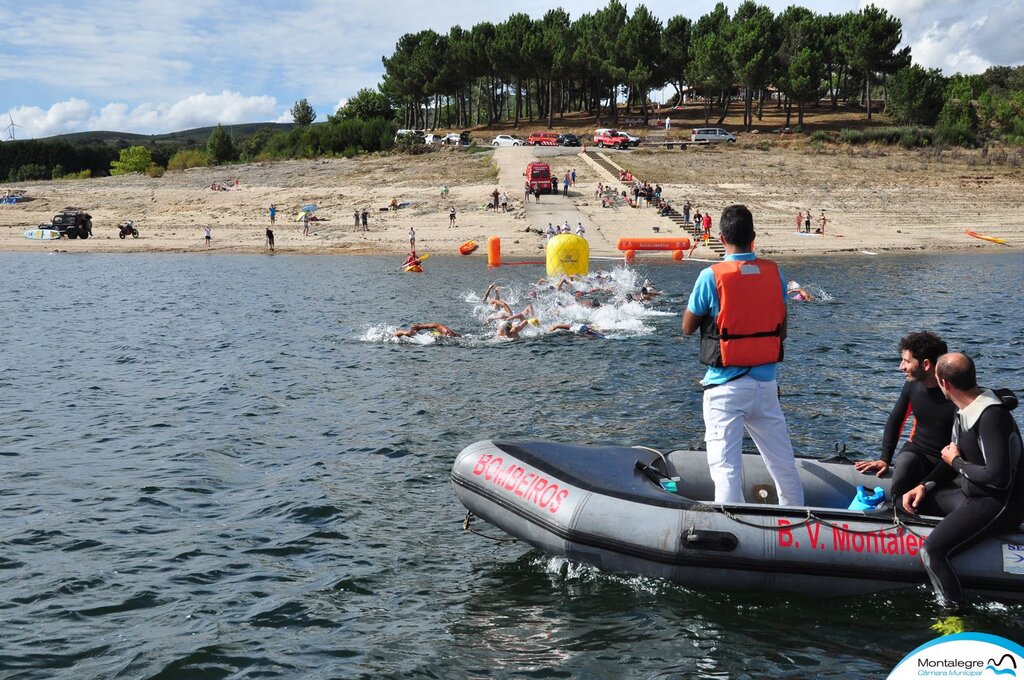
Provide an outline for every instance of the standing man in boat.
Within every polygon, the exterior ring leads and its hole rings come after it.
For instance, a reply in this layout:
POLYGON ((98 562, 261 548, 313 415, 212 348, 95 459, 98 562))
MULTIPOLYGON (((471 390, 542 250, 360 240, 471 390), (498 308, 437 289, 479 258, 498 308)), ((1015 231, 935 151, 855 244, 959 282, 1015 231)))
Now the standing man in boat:
POLYGON ((914 424, 909 437, 896 458, 891 488, 891 498, 896 502, 940 463, 942 450, 950 441, 956 408, 945 396, 939 387, 935 374, 936 361, 948 351, 947 344, 937 335, 926 331, 910 333, 901 339, 898 346, 901 353, 899 368, 905 375, 904 386, 886 422, 881 445, 881 457, 877 460, 855 462, 855 469, 866 474, 873 472, 880 477, 889 470, 897 444, 908 419, 913 416, 914 424))
POLYGON ((776 379, 776 365, 783 357, 783 342, 786 332, 786 303, 785 280, 775 262, 757 257, 753 251, 755 232, 751 213, 745 205, 731 205, 724 210, 719 223, 720 237, 726 252, 725 260, 702 270, 694 285, 682 321, 682 334, 689 336, 699 328, 701 332, 699 360, 709 367, 704 378, 703 412, 706 430, 705 438, 710 472, 715 485, 715 503, 743 503, 742 443, 744 427, 755 443, 775 484, 780 505, 803 506, 804 497, 785 418, 781 410, 776 379))
POLYGON ((956 611, 963 603, 962 586, 950 562, 951 557, 986 536, 1014 530, 1024 519, 1024 454, 1020 431, 1010 411, 1016 404, 1016 398, 1009 391, 1000 390, 1004 397, 977 385, 975 364, 966 354, 950 353, 939 358, 936 364, 936 377, 939 388, 957 408, 951 442, 941 450, 942 460, 919 485, 908 491, 902 498, 904 509, 911 513, 945 515, 923 544, 920 555, 940 605, 956 611))

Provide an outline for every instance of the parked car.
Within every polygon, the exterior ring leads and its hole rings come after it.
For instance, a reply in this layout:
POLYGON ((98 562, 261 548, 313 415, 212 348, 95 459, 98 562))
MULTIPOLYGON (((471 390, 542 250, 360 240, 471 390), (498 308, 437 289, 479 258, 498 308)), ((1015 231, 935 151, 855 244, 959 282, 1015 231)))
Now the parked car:
POLYGON ((498 135, 492 140, 491 145, 496 147, 501 146, 520 146, 524 145, 524 141, 511 135, 503 134, 498 135))
POLYGON ((577 135, 570 133, 562 133, 564 134, 559 134, 557 138, 559 145, 566 146, 581 146, 581 141, 577 135))
POLYGON ((600 128, 595 131, 593 142, 596 147, 610 147, 622 149, 627 149, 630 145, 628 137, 624 134, 614 129, 604 128, 600 128))
POLYGON ((421 143, 426 134, 424 130, 408 129, 397 129, 395 136, 395 140, 396 144, 401 138, 409 136, 412 140, 417 140, 421 143))
POLYGON ((621 134, 625 135, 629 141, 629 145, 633 147, 637 147, 641 143, 642 139, 627 132, 621 132, 621 134))
POLYGON ((558 194, 558 179, 552 177, 549 164, 537 161, 529 162, 524 175, 532 191, 538 189, 542 192, 548 192, 554 194, 558 194))
POLYGON ((91 215, 77 208, 66 208, 54 216, 51 221, 51 225, 44 226, 40 224, 40 228, 47 228, 58 231, 69 239, 86 239, 92 235, 92 224, 91 215))
POLYGON ((442 143, 444 138, 440 135, 436 134, 425 134, 423 144, 438 144, 442 143))
POLYGON ((542 146, 558 146, 558 140, 556 134, 550 131, 538 131, 530 134, 527 140, 527 144, 533 146, 539 145, 542 146))
POLYGON ((721 128, 697 128, 692 130, 691 137, 691 141, 726 142, 735 142, 737 137, 733 134, 721 128))
POLYGON ((441 144, 446 145, 469 145, 470 143, 469 132, 463 132, 461 133, 449 133, 443 136, 441 140, 441 144))

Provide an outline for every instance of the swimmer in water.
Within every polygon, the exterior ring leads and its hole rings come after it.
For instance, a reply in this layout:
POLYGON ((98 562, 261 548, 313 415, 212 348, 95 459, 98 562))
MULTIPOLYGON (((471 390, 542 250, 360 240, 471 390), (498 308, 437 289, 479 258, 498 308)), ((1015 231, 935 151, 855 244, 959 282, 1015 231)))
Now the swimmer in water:
POLYGON ((505 338, 514 340, 520 338, 520 333, 529 325, 539 325, 539 321, 535 318, 522 320, 522 321, 516 324, 509 320, 501 320, 498 324, 496 333, 497 337, 505 338))
POLYGON ((548 333, 553 333, 559 331, 567 331, 582 336, 594 338, 605 338, 603 334, 587 324, 574 324, 563 323, 550 326, 547 330, 548 333))
POLYGON ((439 323, 416 323, 411 325, 406 329, 399 329, 393 332, 393 336, 398 338, 415 336, 422 331, 429 331, 443 337, 461 337, 461 335, 449 327, 439 323))
POLYGON ((800 286, 798 282, 794 281, 790 281, 787 286, 787 292, 791 295, 790 299, 796 301, 812 301, 814 300, 813 296, 800 286))

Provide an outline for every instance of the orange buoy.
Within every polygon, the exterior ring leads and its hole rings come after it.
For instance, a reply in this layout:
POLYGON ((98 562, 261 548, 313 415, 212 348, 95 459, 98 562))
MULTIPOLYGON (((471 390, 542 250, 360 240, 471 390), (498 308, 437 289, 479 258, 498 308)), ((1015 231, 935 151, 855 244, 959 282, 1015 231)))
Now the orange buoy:
POLYGON ((625 262, 633 262, 635 259, 635 250, 627 250, 624 252, 625 262))
POLYGON ((687 237, 623 237, 618 240, 616 248, 622 251, 631 250, 645 250, 658 251, 689 250, 691 246, 691 240, 687 237))
POLYGON ((488 264, 489 267, 501 267, 501 252, 500 237, 494 236, 489 237, 487 242, 488 264))
POLYGON ((672 259, 675 261, 679 261, 683 260, 684 256, 684 252, 681 250, 674 250, 672 253, 672 259))

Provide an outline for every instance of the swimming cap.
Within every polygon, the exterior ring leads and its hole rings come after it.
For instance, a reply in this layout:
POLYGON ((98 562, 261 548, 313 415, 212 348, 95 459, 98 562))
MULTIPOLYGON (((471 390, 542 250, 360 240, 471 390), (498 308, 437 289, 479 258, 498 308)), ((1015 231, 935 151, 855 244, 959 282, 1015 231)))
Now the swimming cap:
POLYGON ((535 326, 539 326, 539 319, 535 318, 530 318, 529 320, 528 318, 528 323, 535 326))
POLYGON ((792 291, 796 290, 801 287, 800 286, 798 282, 794 281, 790 281, 787 286, 787 291, 792 291))
POLYGON ((579 327, 579 331, 577 331, 581 334, 587 333, 589 330, 589 326, 585 324, 584 324, 579 327))

